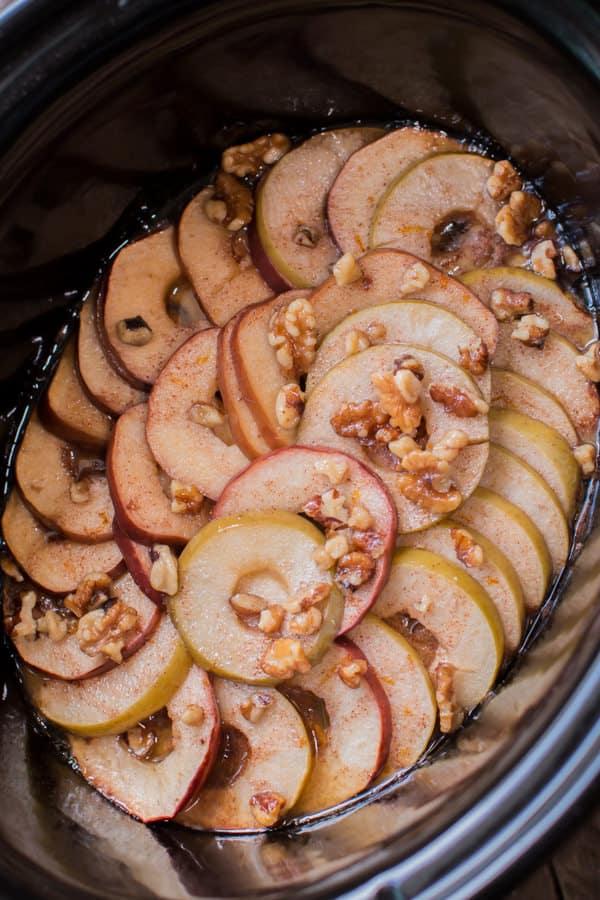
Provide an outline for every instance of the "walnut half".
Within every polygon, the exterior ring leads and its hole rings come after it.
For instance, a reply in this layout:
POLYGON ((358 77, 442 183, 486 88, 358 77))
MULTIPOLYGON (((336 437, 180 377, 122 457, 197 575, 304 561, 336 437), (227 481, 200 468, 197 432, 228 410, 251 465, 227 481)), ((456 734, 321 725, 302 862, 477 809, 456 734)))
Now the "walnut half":
POLYGON ((136 610, 128 606, 121 600, 116 600, 108 609, 97 609, 85 614, 79 621, 77 632, 78 641, 82 651, 91 657, 101 654, 118 663, 122 663, 122 651, 127 641, 139 628, 139 617, 136 610))

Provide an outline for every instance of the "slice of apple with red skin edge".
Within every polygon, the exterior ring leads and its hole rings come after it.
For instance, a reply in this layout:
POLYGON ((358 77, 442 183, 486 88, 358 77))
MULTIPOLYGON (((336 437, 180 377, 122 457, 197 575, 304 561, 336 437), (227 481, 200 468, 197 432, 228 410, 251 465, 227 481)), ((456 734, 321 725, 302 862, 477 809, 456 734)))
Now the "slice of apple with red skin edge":
POLYGON ((236 236, 223 225, 211 221, 204 212, 205 203, 213 198, 215 188, 207 187, 193 198, 182 213, 178 227, 178 249, 182 265, 193 286, 206 315, 215 325, 222 326, 247 305, 267 299, 273 293, 268 281, 252 263, 251 257, 247 256, 238 261, 233 254, 232 243, 236 236))
POLYGON ((278 294, 286 292, 293 288, 292 283, 282 276, 273 265, 262 245, 255 219, 253 219, 248 227, 248 239, 251 256, 254 265, 270 289, 274 294, 278 294))
POLYGON ((561 290, 556 281, 546 278, 520 267, 501 266, 493 268, 475 269, 461 276, 461 281, 474 291, 484 304, 490 308, 492 294, 495 290, 504 289, 514 292, 525 292, 530 294, 533 302, 533 311, 547 319, 551 329, 567 338, 578 346, 584 346, 595 338, 592 318, 578 303, 575 296, 561 290))
POLYGON ((554 395, 548 392, 545 388, 521 374, 493 366, 492 371, 492 407, 512 409, 526 415, 555 429, 573 449, 579 442, 577 432, 567 412, 554 395))
MULTIPOLYGON (((275 283, 277 290, 283 281, 293 287, 306 288, 315 286, 328 276, 331 266, 339 256, 339 251, 329 236, 325 217, 327 194, 344 163, 356 150, 384 134, 380 128, 353 127, 318 133, 284 155, 264 176, 258 186, 256 196, 255 227, 262 248, 270 263, 269 270, 274 268, 279 276, 275 283), (307 244, 296 242, 296 234, 306 228, 307 244)), ((261 255, 253 261, 258 267, 262 259, 261 255)), ((271 271, 264 271, 264 278, 268 277, 271 271)))
POLYGON ((356 625, 374 602, 382 586, 387 579, 397 530, 397 514, 391 495, 381 480, 365 466, 353 457, 341 452, 321 447, 296 446, 278 450, 254 462, 227 485, 212 512, 212 518, 249 512, 286 510, 297 514, 302 513, 307 502, 334 488, 339 492, 343 484, 334 484, 327 475, 317 472, 316 465, 330 461, 332 465, 347 466, 345 483, 360 494, 359 502, 370 513, 374 523, 372 527, 382 539, 383 551, 376 561, 375 573, 369 581, 354 590, 345 591, 344 613, 339 633, 343 634, 356 625))
POLYGON ((153 588, 150 581, 152 565, 152 547, 136 542, 123 531, 115 520, 113 526, 113 539, 120 549, 128 571, 139 588, 150 600, 160 608, 163 608, 167 595, 153 588))
MULTIPOLYGON (((115 661, 101 654, 90 656, 80 649, 76 633, 68 633, 61 641, 53 641, 47 634, 38 634, 34 640, 10 635, 16 650, 24 663, 46 676, 68 681, 79 681, 102 674, 117 665, 115 661)), ((137 612, 139 617, 139 626, 124 645, 121 652, 124 660, 139 650, 157 627, 160 619, 160 610, 137 587, 131 575, 126 574, 115 582, 110 594, 137 612)))
POLYGON ((350 252, 355 256, 362 255, 368 248, 371 223, 378 203, 392 182, 404 171, 416 162, 437 153, 461 150, 460 143, 441 132, 411 125, 391 131, 353 153, 338 174, 328 194, 327 213, 329 228, 336 243, 342 252, 350 252))
POLYGON ((158 464, 172 479, 197 487, 209 499, 217 499, 228 481, 248 464, 248 459, 236 445, 225 443, 212 429, 192 421, 189 410, 197 403, 214 403, 217 387, 217 367, 219 328, 205 330, 195 335, 176 351, 162 371, 149 397, 146 437, 152 453, 158 464))
POLYGON ((171 506, 172 502, 163 489, 158 468, 146 440, 147 404, 139 404, 121 415, 114 428, 107 454, 107 473, 116 519, 123 531, 138 542, 149 544, 162 543, 184 545, 208 521, 208 515, 204 506, 195 514, 173 512, 171 506))
POLYGON ((183 683, 166 704, 166 712, 171 722, 173 749, 164 759, 153 761, 138 758, 128 749, 124 735, 110 735, 92 738, 70 736, 69 741, 72 755, 82 776, 104 796, 129 814, 146 823, 173 819, 194 797, 203 786, 217 755, 220 738, 220 722, 218 709, 209 677, 199 667, 193 666, 183 683), (185 723, 185 715, 189 709, 200 718, 197 723, 185 723))
POLYGON ((60 531, 65 537, 84 543, 96 543, 108 540, 113 536, 111 527, 113 509, 106 477, 102 471, 94 470, 95 465, 101 460, 89 459, 89 475, 78 480, 77 469, 85 470, 85 461, 73 446, 57 437, 43 427, 36 412, 33 411, 24 433, 16 458, 15 475, 23 498, 39 520, 49 529, 60 531), (83 502, 73 502, 70 491, 73 487, 87 490, 88 499, 83 502))
POLYGON ((361 649, 346 637, 339 637, 330 647, 320 662, 307 673, 296 676, 280 690, 293 701, 302 716, 302 692, 306 690, 324 702, 329 722, 324 741, 314 737, 317 748, 312 774, 294 809, 296 816, 318 813, 350 799, 370 786, 379 774, 388 757, 392 734, 392 714, 388 696, 361 649), (366 671, 360 678, 355 688, 342 681, 338 668, 351 663, 366 663, 366 671))
POLYGON ((32 514, 14 487, 9 496, 2 518, 2 529, 5 540, 16 562, 36 585, 53 594, 64 594, 75 590, 82 579, 91 572, 101 572, 114 575, 123 562, 122 555, 116 543, 112 540, 94 544, 88 544, 72 541, 47 530, 32 514))

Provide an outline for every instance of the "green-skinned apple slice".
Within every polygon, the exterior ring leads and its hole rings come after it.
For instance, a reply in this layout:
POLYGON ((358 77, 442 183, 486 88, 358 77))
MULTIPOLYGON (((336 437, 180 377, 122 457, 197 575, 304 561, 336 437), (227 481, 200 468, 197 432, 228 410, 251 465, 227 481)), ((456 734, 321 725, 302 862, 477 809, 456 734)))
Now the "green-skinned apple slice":
POLYGON ((44 424, 62 439, 80 444, 86 447, 101 448, 108 443, 113 421, 91 401, 85 392, 78 376, 74 342, 72 338, 65 347, 49 386, 40 403, 39 412, 44 424))
POLYGON ((360 442, 358 438, 337 433, 331 421, 346 410, 345 404, 366 401, 378 402, 379 396, 372 382, 372 376, 393 373, 395 360, 411 356, 421 364, 423 371, 420 400, 429 442, 435 444, 450 431, 461 430, 467 436, 468 445, 462 449, 450 467, 450 478, 464 500, 478 484, 487 460, 488 425, 486 413, 478 413, 469 418, 450 413, 444 405, 431 399, 430 388, 434 385, 451 386, 473 397, 482 398, 479 390, 470 376, 446 357, 414 345, 397 343, 374 346, 340 362, 330 370, 309 395, 297 438, 299 445, 328 447, 353 455, 379 476, 389 489, 398 510, 398 528, 401 533, 423 529, 443 518, 443 511, 410 499, 401 492, 399 485, 399 468, 391 454, 382 457, 375 454, 378 448, 360 442))
POLYGON ((390 702, 392 733, 389 753, 382 774, 388 775, 413 764, 424 753, 437 721, 437 706, 434 689, 428 673, 415 649, 396 631, 372 614, 368 614, 352 632, 349 636, 364 654, 390 702))
POLYGON ((552 561, 544 539, 536 525, 520 508, 499 494, 480 486, 460 509, 452 515, 455 520, 482 533, 499 548, 512 563, 520 580, 526 606, 529 611, 536 611, 543 601, 552 572, 552 561))
POLYGON ((151 573, 153 561, 153 547, 135 541, 122 531, 117 522, 113 520, 113 538, 122 553, 126 567, 139 589, 154 603, 161 609, 167 596, 151 586, 151 573))
POLYGON ((360 647, 346 638, 339 638, 327 651, 322 660, 308 673, 297 676, 282 689, 305 717, 305 722, 310 728, 311 714, 315 707, 321 706, 323 721, 315 723, 311 729, 316 747, 315 760, 311 775, 293 812, 301 815, 315 813, 349 799, 368 787, 379 774, 388 756, 391 739, 391 713, 389 699, 373 668, 360 647))
POLYGON ((168 615, 164 613, 156 630, 135 654, 115 668, 97 677, 77 682, 46 678, 28 669, 21 670, 26 691, 31 701, 45 718, 72 733, 86 737, 94 737, 110 734, 120 734, 164 707, 185 680, 191 664, 190 658, 168 615))
POLYGON ((175 485, 162 475, 149 449, 146 438, 147 404, 138 404, 120 416, 115 426, 107 454, 107 473, 117 521, 123 530, 133 538, 144 543, 156 543, 185 544, 206 523, 208 516, 202 496, 185 485, 175 485), (177 501, 178 491, 185 501, 177 501), (174 502, 178 511, 173 511, 174 502))
POLYGON ((208 329, 192 337, 173 355, 161 373, 149 397, 146 436, 153 455, 160 467, 173 479, 198 488, 205 495, 214 500, 220 495, 226 483, 249 462, 238 447, 228 443, 219 436, 224 420, 215 405, 215 397, 217 390, 217 361, 218 329, 208 329))
POLYGON ((84 302, 80 313, 77 350, 77 364, 82 383, 96 405, 109 415, 119 415, 127 409, 145 399, 145 393, 134 387, 122 378, 110 363, 105 353, 98 334, 97 325, 96 297, 92 295, 84 302))
POLYGON ((510 560, 493 542, 475 529, 448 519, 427 530, 398 538, 400 545, 420 548, 442 556, 464 569, 480 584, 489 595, 497 610, 503 627, 505 653, 510 656, 519 646, 523 631, 525 612, 523 593, 517 573, 510 560))
POLYGON ((557 430, 514 409, 492 408, 489 413, 490 439, 511 452, 535 469, 557 496, 565 514, 569 518, 573 515, 581 478, 581 470, 575 459, 569 444, 557 430))
POLYGON ((221 744, 210 776, 193 804, 179 815, 178 821, 196 828, 222 830, 251 830, 273 826, 294 807, 310 773, 313 761, 311 742, 300 716, 294 707, 283 695, 273 688, 263 687, 258 692, 256 687, 216 677, 213 682, 222 722, 221 744))
POLYGON ((440 724, 443 731, 451 731, 462 719, 462 713, 478 704, 492 687, 503 656, 503 632, 499 615, 487 592, 463 568, 436 554, 422 549, 402 548, 397 551, 393 561, 389 580, 373 608, 375 614, 402 633, 415 646, 432 677, 440 710, 440 724))
POLYGON ((553 428, 564 438, 571 447, 576 446, 579 442, 576 430, 566 410, 552 394, 539 384, 520 374, 493 366, 492 371, 492 403, 493 407, 513 409, 553 428))
POLYGON ((531 379, 553 395, 568 412, 582 441, 594 441, 600 406, 597 388, 579 370, 576 363, 579 354, 576 346, 553 330, 546 337, 542 347, 529 346, 511 336, 515 328, 515 323, 501 323, 494 365, 517 373, 531 379))
POLYGON ((168 359, 193 333, 206 328, 206 320, 197 304, 197 312, 184 322, 171 317, 168 304, 171 293, 181 279, 181 271, 175 240, 174 228, 170 227, 129 244, 120 251, 113 261, 105 290, 99 298, 99 323, 104 340, 105 349, 113 365, 133 386, 143 389, 152 385, 168 359))
MULTIPOLYGON (((53 640, 49 634, 40 632, 32 638, 19 636, 13 632, 11 636, 15 647, 24 663, 36 669, 44 675, 68 681, 77 681, 98 675, 116 666, 115 660, 101 653, 91 656, 81 650, 75 627, 67 632, 62 638, 53 640)), ((119 599, 138 614, 138 623, 136 629, 129 634, 120 652, 124 660, 139 650, 157 627, 160 619, 160 612, 156 605, 141 592, 130 575, 126 573, 111 587, 111 598, 119 599)), ((76 626, 78 621, 73 615, 66 620, 76 626)), ((13 585, 13 589, 18 589, 18 585, 13 585)))
MULTIPOLYGON (((313 287, 329 276, 330 267, 337 259, 339 252, 329 235, 325 217, 327 195, 338 173, 351 154, 382 135, 382 130, 374 128, 344 128, 317 134, 283 156, 262 180, 257 193, 255 225, 262 249, 281 279, 291 287, 313 287)), ((281 291, 281 281, 273 286, 281 291)), ((260 267, 260 259, 255 258, 255 263, 260 267)))
MULTIPOLYGON (((397 528, 395 507, 387 489, 379 479, 361 463, 346 454, 325 449, 296 446, 279 450, 253 463, 227 485, 213 510, 213 518, 255 511, 275 512, 281 510, 311 516, 322 526, 328 524, 324 509, 328 497, 337 496, 343 498, 344 509, 340 513, 345 521, 334 522, 334 527, 344 530, 348 528, 347 521, 356 505, 368 514, 355 535, 360 547, 372 540, 376 544, 373 574, 359 587, 344 589, 344 611, 340 632, 344 633, 355 625, 373 603, 387 576, 397 528)), ((344 531, 350 537, 349 548, 353 545, 353 530, 344 531)))
POLYGON ((273 513, 250 513, 213 520, 198 533, 186 547, 179 558, 179 589, 168 605, 177 628, 195 661, 216 674, 254 684, 274 684, 294 674, 290 654, 297 652, 299 663, 309 665, 320 658, 339 630, 343 612, 343 599, 334 582, 332 570, 323 571, 313 557, 323 546, 325 538, 316 526, 300 516, 284 511, 273 513))
POLYGON ((17 456, 15 470, 17 482, 25 500, 39 518, 48 528, 56 530, 76 541, 91 543, 109 540, 112 536, 113 509, 102 460, 79 452, 73 446, 57 437, 43 427, 36 412, 33 412, 26 429, 17 456))
POLYGON ((194 666, 190 670, 182 685, 167 702, 164 719, 169 733, 166 755, 153 758, 152 750, 159 745, 160 729, 154 731, 152 717, 126 734, 90 738, 71 736, 69 741, 73 757, 81 773, 95 789, 127 812, 146 823, 174 818, 193 798, 205 782, 217 753, 220 739, 220 720, 212 686, 206 673, 194 666), (145 756, 127 741, 130 734, 135 741, 139 734, 147 741, 149 750, 145 756))
POLYGON ((311 294, 311 303, 315 313, 317 332, 321 339, 347 316, 363 309, 407 298, 435 303, 460 317, 486 344, 491 358, 495 352, 498 330, 498 324, 492 312, 462 283, 409 253, 390 249, 379 249, 366 253, 358 262, 363 277, 345 285, 339 285, 333 275, 311 294))
POLYGON ((569 528, 558 498, 544 479, 530 465, 502 446, 491 443, 488 463, 481 479, 481 486, 500 494, 511 502, 520 507, 537 525, 547 545, 552 561, 555 574, 565 565, 569 549, 569 528))
POLYGON ((48 531, 32 514, 22 500, 17 491, 13 489, 7 502, 2 518, 2 531, 8 547, 17 562, 34 583, 50 593, 58 594, 72 592, 85 576, 92 572, 113 573, 122 562, 122 554, 113 540, 92 544, 77 542, 64 538, 55 532, 48 531))
POLYGON ((393 182, 379 202, 372 221, 369 247, 390 246, 412 253, 454 274, 492 263, 500 262, 506 246, 495 230, 495 218, 501 205, 488 194, 486 184, 494 166, 493 160, 473 153, 447 153, 436 155, 417 163, 393 182))
POLYGON ((477 269, 467 273, 461 279, 482 301, 486 306, 490 307, 493 292, 500 289, 519 293, 524 292, 530 294, 533 304, 533 310, 547 319, 552 330, 562 335, 577 345, 582 346, 594 339, 594 331, 592 319, 578 304, 575 296, 562 290, 555 280, 548 279, 519 267, 505 266, 501 267, 477 269))
POLYGON ((340 171, 329 192, 327 204, 327 212, 330 231, 339 248, 356 256, 362 255, 368 247, 371 222, 379 201, 393 181, 405 170, 419 160, 440 152, 449 152, 460 149, 459 143, 443 133, 414 126, 407 126, 392 131, 353 153, 340 171))
POLYGON ((252 262, 247 252, 238 259, 234 253, 237 246, 236 235, 221 224, 213 222, 206 215, 205 204, 213 198, 214 191, 209 186, 192 199, 182 214, 178 228, 178 249, 183 266, 209 319, 216 325, 223 326, 233 316, 246 306, 267 299, 273 292, 252 262))
POLYGON ((471 373, 485 399, 489 401, 491 389, 491 376, 487 361, 487 351, 478 335, 459 316, 429 302, 405 300, 400 303, 390 303, 365 309, 348 316, 323 339, 314 362, 309 371, 306 384, 308 394, 329 369, 352 353, 349 349, 355 339, 362 341, 361 348, 367 345, 400 342, 415 344, 444 355, 459 365, 463 365, 464 357, 460 350, 465 350, 468 358, 479 356, 481 368, 475 367, 476 371, 471 373))

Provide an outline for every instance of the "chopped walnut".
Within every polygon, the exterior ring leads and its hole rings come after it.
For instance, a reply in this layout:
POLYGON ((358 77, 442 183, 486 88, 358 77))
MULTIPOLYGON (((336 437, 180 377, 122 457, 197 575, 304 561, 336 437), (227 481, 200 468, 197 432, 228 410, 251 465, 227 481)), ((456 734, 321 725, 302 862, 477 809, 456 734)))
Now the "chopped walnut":
POLYGON ((222 200, 214 199, 214 197, 209 197, 204 204, 204 212, 207 218, 214 224, 223 224, 227 216, 227 204, 222 200))
POLYGON ((341 533, 340 532, 327 540, 324 547, 325 551, 334 561, 337 560, 348 552, 349 548, 348 540, 345 534, 341 533))
POLYGON ((546 238, 555 239, 557 235, 556 229, 553 223, 547 219, 542 219, 534 226, 533 233, 534 237, 539 238, 546 238))
POLYGON ((459 347, 459 362, 461 367, 475 376, 481 376, 485 374, 489 363, 489 354, 487 344, 483 341, 478 341, 474 346, 466 347, 459 347))
POLYGON ((334 561, 325 550, 324 547, 320 547, 314 552, 312 557, 321 571, 327 571, 334 565, 334 561))
POLYGON ((400 285, 400 291, 401 295, 406 295, 410 293, 420 291, 426 286, 430 279, 429 269, 421 262, 416 262, 408 267, 403 274, 400 285))
POLYGON ((426 450, 416 449, 405 455, 402 460, 402 466, 406 471, 414 473, 434 473, 440 475, 446 475, 449 470, 449 462, 446 460, 437 456, 432 450, 426 450))
POLYGON ((275 406, 277 422, 284 430, 291 430, 297 427, 300 421, 305 405, 304 398, 304 394, 299 385, 295 383, 290 383, 282 387, 277 394, 275 406))
POLYGON ((277 603, 267 607, 260 613, 258 623, 258 629, 265 634, 273 634, 280 631, 285 615, 285 609, 277 603))
POLYGON ((221 166, 224 172, 240 177, 255 176, 264 168, 275 163, 289 151, 291 144, 289 139, 286 135, 279 133, 270 133, 259 137, 252 141, 227 148, 222 155, 221 166))
POLYGON ((557 274, 554 259, 559 255, 553 240, 544 240, 535 245, 531 252, 531 265, 534 272, 539 275, 552 280, 556 279, 557 274))
POLYGON ((112 580, 106 573, 89 573, 78 585, 76 591, 66 596, 64 602, 64 606, 79 618, 91 611, 99 608, 110 598, 112 589, 112 580))
POLYGON ((297 672, 302 674, 310 671, 311 665, 305 654, 304 649, 300 641, 290 638, 279 638, 272 643, 264 655, 262 661, 262 668, 265 673, 274 677, 284 679, 290 678, 297 672))
POLYGON ((177 559, 171 548, 165 544, 154 544, 153 551, 156 557, 153 562, 150 573, 150 584, 156 590, 167 595, 172 596, 176 594, 178 589, 178 568, 177 559))
POLYGON ((241 703, 240 710, 244 718, 251 723, 255 724, 261 720, 268 707, 272 705, 273 701, 271 695, 257 692, 253 694, 246 700, 241 703))
POLYGON ((401 460, 412 451, 419 450, 419 446, 413 438, 407 435, 403 435, 396 440, 392 441, 388 444, 388 448, 392 454, 401 460))
POLYGON ((127 641, 139 628, 139 617, 136 610, 128 606, 121 600, 116 600, 109 608, 94 610, 85 614, 79 621, 77 632, 78 642, 82 651, 91 657, 101 654, 106 656, 118 664, 122 662, 122 651, 127 641))
POLYGON ((34 639, 37 634, 37 623, 33 616, 33 612, 38 601, 38 597, 34 591, 28 591, 20 595, 21 605, 18 623, 13 627, 12 635, 17 638, 34 639))
POLYGON ((545 340, 549 333, 550 327, 547 319, 538 314, 533 314, 524 316, 518 320, 516 327, 512 331, 511 336, 513 339, 518 340, 527 346, 538 348, 543 348, 545 340))
POLYGON ((5 575, 17 582, 23 582, 24 577, 14 560, 9 555, 3 555, 0 559, 0 568, 5 575))
POLYGON ((323 620, 323 616, 321 612, 315 605, 308 609, 290 616, 288 626, 290 633, 303 636, 315 634, 320 628, 323 620))
POLYGON ((352 533, 352 543, 353 549, 359 550, 367 554, 371 559, 375 560, 379 558, 383 555, 385 547, 383 538, 375 531, 371 529, 355 529, 352 533))
POLYGON ((507 199, 512 192, 520 189, 522 184, 520 177, 511 163, 507 160, 502 160, 495 163, 493 170, 486 183, 487 190, 492 199, 499 201, 503 201, 507 199))
POLYGON ((355 528, 361 530, 365 530, 370 529, 373 523, 373 518, 368 509, 360 504, 355 504, 352 508, 348 520, 348 524, 351 528, 355 528))
POLYGON ((84 479, 79 481, 71 481, 69 488, 69 495, 71 502, 77 505, 87 503, 90 499, 90 489, 88 481, 84 479))
POLYGON ((375 569, 375 562, 366 552, 353 550, 341 557, 338 561, 335 576, 336 582, 346 589, 354 589, 362 585, 372 577, 375 569))
POLYGON ((457 559, 468 568, 475 568, 481 566, 484 560, 484 556, 482 547, 476 543, 470 534, 465 530, 458 528, 451 528, 450 532, 454 545, 457 559))
POLYGON ((315 462, 315 471, 326 476, 333 485, 338 485, 347 479, 348 475, 348 465, 344 460, 340 460, 328 454, 315 462))
POLYGON ((205 717, 205 713, 203 708, 196 704, 190 704, 185 710, 181 718, 182 723, 189 726, 199 726, 203 724, 205 717))
POLYGON ((409 374, 415 382, 420 383, 415 375, 409 370, 401 370, 395 374, 372 374, 371 380, 379 396, 381 405, 390 418, 390 426, 398 428, 404 433, 410 434, 416 431, 422 419, 422 411, 418 396, 414 401, 407 401, 398 385, 396 379, 400 373, 409 374))
POLYGON ((569 244, 564 244, 561 248, 561 257, 564 266, 571 271, 578 272, 582 271, 582 263, 574 250, 569 244))
POLYGON ((590 443, 585 443, 575 447, 573 450, 574 457, 579 465, 584 476, 589 476, 594 473, 596 465, 596 449, 594 445, 590 443))
POLYGON ((509 202, 500 209, 495 219, 496 231, 507 245, 521 246, 527 240, 531 226, 536 219, 540 216, 542 207, 540 201, 533 195, 519 190, 511 193, 509 202))
POLYGON ((307 298, 296 298, 286 306, 276 311, 271 317, 269 324, 268 339, 270 346, 274 348, 278 364, 285 375, 292 377, 297 377, 306 373, 313 362, 316 354, 317 335, 315 317, 312 305, 307 298))
POLYGON ((287 612, 291 614, 296 614, 315 606, 324 601, 329 596, 331 589, 329 584, 322 582, 309 589, 299 592, 286 600, 282 604, 287 612))
POLYGON ((480 397, 470 393, 454 385, 430 384, 429 393, 432 400, 443 405, 446 411, 460 418, 471 418, 481 414, 487 414, 490 406, 480 397))
POLYGON ((209 428, 215 428, 224 424, 225 418, 223 414, 215 404, 207 402, 195 402, 190 408, 188 413, 190 420, 196 424, 209 428))
POLYGON ((335 487, 319 496, 312 498, 305 503, 302 511, 308 516, 323 525, 329 530, 347 522, 349 513, 347 507, 345 498, 335 487))
POLYGON ((226 214, 221 223, 229 232, 237 232, 252 221, 254 206, 253 194, 250 189, 235 176, 220 170, 215 179, 214 197, 209 199, 206 203, 210 203, 212 199, 225 202, 226 214))
POLYGON ((433 447, 433 453, 440 459, 450 462, 455 460, 459 452, 467 446, 469 442, 468 435, 463 431, 459 429, 454 429, 445 433, 433 447))
POLYGON ((408 368, 399 368, 394 374, 394 380, 397 387, 405 402, 409 404, 415 404, 420 396, 422 388, 421 379, 412 371, 408 368))
POLYGON ((389 416, 382 404, 368 400, 357 402, 346 402, 341 405, 337 413, 331 418, 330 423, 337 434, 344 437, 352 437, 361 440, 373 439, 378 429, 388 423, 389 416))
POLYGON ((369 336, 359 329, 352 329, 345 335, 345 352, 346 356, 353 355, 370 347, 371 343, 369 336))
POLYGON ((600 342, 593 342, 584 353, 577 356, 576 361, 577 367, 582 374, 592 382, 600 382, 600 342))
POLYGON ((267 608, 268 604, 266 600, 261 596, 244 592, 239 592, 229 597, 229 602, 237 615, 243 619, 258 616, 267 608))
POLYGON ((463 721, 464 713, 456 703, 454 692, 454 666, 447 663, 442 663, 436 666, 434 677, 436 696, 439 712, 440 732, 449 733, 455 730, 463 721))
POLYGON ((339 664, 336 670, 340 678, 346 686, 353 689, 357 689, 360 685, 363 678, 366 674, 368 670, 368 664, 366 660, 348 656, 339 664))
POLYGON ((152 330, 142 316, 137 316, 123 319, 117 322, 116 328, 117 336, 121 342, 133 346, 143 346, 149 343, 153 336, 152 330))
POLYGON ((519 316, 533 312, 534 308, 534 303, 532 295, 527 292, 517 292, 502 288, 498 288, 492 292, 490 300, 490 307, 497 320, 502 322, 509 321, 519 316))
POLYGON ((423 380, 424 376, 424 370, 421 362, 411 355, 409 354, 404 354, 394 360, 394 366, 393 370, 395 376, 398 371, 406 369, 413 373, 419 380, 423 380))
POLYGON ((431 480, 426 476, 409 473, 403 473, 398 477, 397 486, 401 495, 411 502, 436 515, 451 512, 458 508, 462 502, 462 494, 454 487, 450 486, 448 490, 438 490, 431 484, 431 480))
POLYGON ((37 627, 38 633, 47 634, 51 641, 55 642, 59 642, 67 636, 68 630, 68 624, 64 617, 60 615, 54 610, 47 610, 44 616, 37 620, 37 627))
POLYGON ((338 259, 333 267, 332 272, 337 285, 342 287, 352 283, 362 278, 362 272, 353 254, 348 252, 338 259))
POLYGON ((181 514, 196 515, 201 511, 204 500, 204 495, 194 485, 187 485, 176 480, 172 480, 170 486, 170 491, 172 499, 171 506, 172 513, 181 514))
POLYGON ((250 805, 252 813, 257 823, 261 826, 266 827, 270 827, 276 824, 282 813, 286 804, 285 798, 280 794, 273 791, 263 790, 253 795, 250 800, 250 805))

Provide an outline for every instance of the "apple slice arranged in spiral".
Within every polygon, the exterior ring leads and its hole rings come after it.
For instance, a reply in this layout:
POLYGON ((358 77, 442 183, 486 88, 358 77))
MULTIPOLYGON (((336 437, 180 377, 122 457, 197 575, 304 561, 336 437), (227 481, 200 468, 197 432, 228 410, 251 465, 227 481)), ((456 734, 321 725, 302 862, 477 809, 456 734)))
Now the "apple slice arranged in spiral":
POLYGON ((81 773, 92 786, 110 800, 145 823, 174 818, 190 801, 205 782, 218 751, 220 736, 220 720, 212 686, 206 673, 194 666, 190 670, 182 685, 167 702, 165 712, 156 731, 151 717, 128 733, 90 738, 71 736, 69 741, 73 757, 81 773), (135 742, 135 738, 148 745, 141 750, 135 742))
POLYGON ((175 488, 174 501, 163 487, 163 481, 169 484, 170 479, 161 477, 161 473, 151 453, 146 440, 147 404, 138 404, 120 416, 115 426, 107 455, 107 472, 117 520, 122 530, 135 539, 144 543, 161 543, 184 544, 205 524, 208 518, 202 495, 183 485, 175 488), (173 511, 172 502, 181 503, 181 511, 173 511), (188 502, 177 501, 177 489, 188 502))
POLYGON ((27 426, 16 458, 15 471, 17 481, 23 497, 38 517, 48 528, 57 530, 67 537, 80 542, 93 543, 109 540, 112 536, 113 509, 102 460, 77 451, 75 447, 57 437, 45 429, 34 410, 27 426))
POLYGON ((576 430, 566 410, 555 397, 539 384, 520 374, 493 366, 492 371, 492 406, 511 409, 526 415, 556 430, 566 440, 570 447, 576 446, 579 442, 576 430))
POLYGON ((310 515, 312 510, 316 521, 323 525, 323 496, 330 492, 344 498, 344 509, 339 513, 346 519, 335 524, 342 529, 346 528, 353 506, 358 505, 367 512, 367 518, 359 530, 358 539, 368 536, 378 544, 373 575, 363 585, 344 591, 344 611, 340 634, 354 627, 373 603, 387 576, 396 534, 396 511, 388 491, 382 482, 362 464, 347 454, 326 449, 295 446, 277 451, 253 463, 228 484, 213 511, 213 518, 260 511, 275 513, 279 510, 310 515))
POLYGON ((417 126, 409 126, 393 130, 352 154, 337 176, 328 194, 327 211, 329 227, 335 241, 342 252, 350 252, 356 256, 362 255, 368 247, 371 224, 378 202, 401 173, 420 160, 434 154, 459 150, 460 144, 443 133, 421 128, 417 126))
POLYGON ((265 687, 260 689, 238 682, 215 678, 213 683, 222 722, 220 747, 209 778, 193 804, 179 815, 178 822, 202 829, 229 830, 256 829, 274 825, 294 807, 310 773, 313 761, 312 747, 302 720, 293 705, 276 689, 265 687))
POLYGON ((162 608, 165 601, 166 595, 152 587, 151 580, 151 573, 153 561, 153 552, 152 547, 134 541, 123 531, 115 520, 113 526, 113 538, 122 554, 128 571, 139 588, 153 603, 162 608))
POLYGON ((8 499, 2 518, 2 531, 7 544, 18 565, 23 569, 34 583, 50 593, 61 594, 75 590, 80 581, 91 572, 113 573, 122 562, 122 555, 116 543, 111 540, 93 544, 82 543, 63 538, 55 532, 48 531, 32 514, 22 500, 17 491, 13 489, 8 499))

